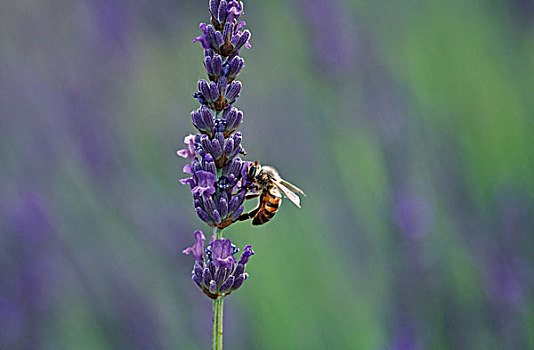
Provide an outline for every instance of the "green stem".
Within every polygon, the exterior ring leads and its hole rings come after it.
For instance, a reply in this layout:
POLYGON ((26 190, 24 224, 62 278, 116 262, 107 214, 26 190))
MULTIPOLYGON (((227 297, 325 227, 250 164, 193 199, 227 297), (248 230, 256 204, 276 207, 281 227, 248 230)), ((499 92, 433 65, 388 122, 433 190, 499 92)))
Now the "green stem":
MULTIPOLYGON (((213 301, 213 318, 212 341, 212 350, 223 350, 223 297, 219 297, 213 301)), ((213 236, 218 239, 222 238, 222 229, 214 227, 213 236)))
POLYGON ((223 350, 223 297, 218 297, 220 298, 215 299, 213 303, 213 327, 212 350, 223 350))
POLYGON ((219 239, 223 238, 222 233, 222 229, 216 228, 218 227, 213 227, 213 232, 212 234, 215 239, 219 239))

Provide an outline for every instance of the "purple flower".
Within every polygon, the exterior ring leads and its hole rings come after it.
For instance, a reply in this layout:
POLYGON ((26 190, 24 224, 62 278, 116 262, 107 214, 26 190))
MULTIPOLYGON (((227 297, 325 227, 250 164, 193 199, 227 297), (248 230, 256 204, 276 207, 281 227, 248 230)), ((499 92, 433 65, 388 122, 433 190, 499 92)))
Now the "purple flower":
POLYGON ((238 249, 229 239, 223 238, 216 239, 212 237, 211 241, 204 253, 204 248, 205 238, 202 232, 197 230, 195 233, 195 242, 193 246, 185 249, 182 253, 187 254, 191 252, 195 260, 192 272, 192 278, 195 284, 210 298, 215 299, 219 297, 223 297, 238 289, 249 276, 245 272, 246 264, 250 258, 254 253, 249 245, 245 247, 239 263, 237 263, 234 254, 238 253, 238 249))
POLYGON ((237 32, 241 30, 246 24, 246 22, 244 21, 240 21, 235 27, 234 31, 237 32))
POLYGON ((190 178, 180 179, 179 182, 185 185, 185 184, 189 184, 191 188, 191 191, 195 186, 196 185, 193 177, 190 178))
POLYGON ((214 240, 211 244, 212 255, 215 266, 221 266, 226 268, 230 268, 234 264, 237 262, 233 255, 233 251, 231 241, 228 239, 222 238, 224 239, 218 239, 214 240))
POLYGON ((192 42, 193 43, 197 42, 201 42, 202 47, 205 49, 210 49, 211 47, 210 41, 208 37, 207 30, 207 24, 205 23, 200 23, 200 25, 199 26, 203 33, 203 35, 201 35, 195 38, 192 42))
POLYGON ((201 220, 207 223, 211 226, 214 226, 215 224, 213 220, 211 218, 203 208, 199 206, 195 206, 195 211, 201 220))
POLYGON ((223 69, 225 69, 228 79, 229 83, 230 82, 237 76, 243 67, 244 65, 244 60, 238 56, 233 57, 223 69))
POLYGON ((235 53, 239 52, 240 49, 243 45, 247 48, 251 48, 251 46, 249 42, 251 35, 250 31, 246 30, 245 31, 237 33, 233 38, 231 42, 234 48, 235 53))
POLYGON ((226 22, 233 22, 233 21, 241 16, 243 12, 243 3, 240 1, 230 0, 227 4, 226 8, 227 14, 226 22))
MULTIPOLYGON (((239 21, 239 17, 243 14, 243 2, 232 0, 228 2, 223 0, 217 5, 217 1, 211 1, 210 6, 210 11, 212 15, 212 24, 201 23, 199 26, 203 34, 195 38, 193 42, 200 42, 205 50, 212 50, 223 57, 231 57, 238 53, 239 49, 243 46, 250 48, 251 46, 249 42, 250 32, 246 30, 242 31, 242 29, 245 25, 245 21, 239 21), (217 11, 214 10, 217 6, 217 11)), ((208 61, 206 67, 209 77, 215 77, 212 64, 208 61)))
POLYGON ((189 147, 177 151, 177 155, 184 158, 188 158, 192 161, 195 160, 196 156, 195 145, 194 139, 195 141, 195 136, 191 134, 190 134, 184 138, 184 143, 189 147))
MULTIPOLYGON (((211 17, 210 23, 200 23, 202 34, 192 41, 201 43, 204 50, 203 61, 208 78, 198 80, 197 90, 193 96, 201 104, 200 108, 191 112, 191 121, 199 133, 195 135, 189 135, 184 141, 188 147, 177 152, 179 156, 190 159, 191 163, 183 166, 183 172, 192 176, 181 180, 181 184, 190 184, 194 209, 199 218, 210 226, 222 229, 237 221, 244 209, 242 204, 249 189, 241 186, 247 184, 243 170, 244 164, 249 165, 236 156, 245 153, 242 143, 242 133, 236 132, 243 120, 243 113, 233 106, 242 89, 242 83, 236 80, 244 65, 244 59, 236 55, 243 46, 249 47, 250 31, 244 29, 245 22, 238 19, 243 13, 243 2, 234 0, 210 0, 209 5, 211 17)), ((245 271, 245 265, 254 253, 249 245, 245 247, 238 264, 234 255, 238 250, 229 239, 223 238, 213 239, 203 253, 205 238, 201 231, 195 231, 195 244, 183 251, 184 255, 191 253, 195 259, 192 276, 193 281, 209 297, 215 299, 225 296, 238 289, 249 276, 245 271)))
POLYGON ((212 132, 214 125, 213 117, 209 109, 203 106, 197 110, 191 112, 191 118, 194 126, 202 133, 207 135, 212 136, 213 132, 212 132))
POLYGON ((192 253, 193 257, 194 257, 195 261, 201 262, 202 260, 204 250, 204 246, 206 238, 205 237, 202 231, 198 230, 197 229, 194 233, 195 238, 195 242, 192 246, 187 248, 182 251, 183 254, 189 255, 189 253, 192 253))
POLYGON ((230 102, 235 100, 239 94, 242 88, 242 84, 238 81, 233 81, 226 89, 225 94, 225 98, 230 102))
POLYGON ((242 254, 239 263, 244 265, 245 264, 248 262, 250 257, 255 254, 253 250, 251 245, 247 245, 244 249, 242 254))
POLYGON ((207 193, 211 195, 215 193, 215 186, 214 188, 215 180, 215 176, 213 173, 201 170, 195 173, 198 181, 195 186, 192 190, 193 193, 197 193, 201 195, 207 193))

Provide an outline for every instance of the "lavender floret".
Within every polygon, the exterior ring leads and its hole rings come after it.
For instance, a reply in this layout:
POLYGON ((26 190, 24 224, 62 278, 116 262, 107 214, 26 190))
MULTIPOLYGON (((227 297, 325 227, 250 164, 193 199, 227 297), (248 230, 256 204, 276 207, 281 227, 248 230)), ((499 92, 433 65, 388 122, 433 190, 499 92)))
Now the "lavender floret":
POLYGON ((211 130, 205 122, 201 115, 198 111, 195 111, 191 112, 191 118, 194 125, 200 132, 208 132, 211 130))
POLYGON ((204 168, 209 172, 215 175, 216 177, 217 172, 215 163, 212 161, 205 163, 204 168))
POLYGON ((250 47, 249 40, 251 36, 251 35, 250 31, 246 30, 241 33, 241 35, 236 35, 232 41, 231 42, 234 47, 234 52, 238 53, 241 48, 241 47, 245 46, 250 47))
POLYGON ((207 194, 211 195, 215 193, 215 189, 214 185, 215 181, 215 177, 213 173, 206 171, 201 170, 195 173, 197 180, 197 184, 192 190, 193 193, 203 194, 207 194))
POLYGON ((222 60, 220 55, 215 55, 211 61, 213 76, 217 77, 221 76, 222 70, 222 60))
POLYGON ((218 85, 214 82, 210 82, 209 85, 209 95, 211 99, 212 102, 216 101, 219 97, 220 95, 220 91, 217 86, 218 85))
POLYGON ((222 156, 223 152, 221 145, 218 139, 214 139, 212 142, 212 154, 215 159, 219 159, 222 156))
POLYGON ((205 285, 209 285, 210 282, 212 278, 211 271, 207 267, 203 270, 203 274, 202 283, 205 285))
POLYGON ((228 204, 226 199, 225 198, 221 198, 219 202, 219 210, 222 217, 226 217, 228 213, 228 204))
POLYGON ((234 251, 232 248, 232 242, 228 239, 223 238, 221 239, 216 239, 210 244, 212 252, 212 256, 215 266, 231 269, 236 262, 236 260, 233 255, 234 251))
POLYGON ((232 81, 239 73, 243 67, 244 65, 244 61, 241 57, 237 56, 236 56, 229 62, 227 76, 229 81, 232 81))
POLYGON ((217 226, 218 225, 222 222, 221 216, 218 211, 219 210, 215 209, 212 214, 212 217, 214 218, 214 222, 217 226))
POLYGON ((232 218, 232 220, 235 222, 243 212, 245 207, 241 206, 233 213, 232 218))
POLYGON ((241 90, 242 86, 241 82, 237 81, 235 81, 230 84, 226 90, 225 97, 228 101, 232 101, 236 99, 238 96, 241 90))
POLYGON ((223 175, 228 176, 232 174, 235 178, 240 172, 241 168, 241 159, 239 158, 233 158, 227 165, 223 170, 223 175))
POLYGON ((234 276, 230 276, 221 286, 220 291, 221 293, 225 293, 229 291, 233 285, 235 280, 234 276))
POLYGON ((235 108, 231 107, 233 108, 227 109, 223 115, 225 119, 225 126, 224 133, 225 135, 229 135, 232 133, 241 125, 243 117, 243 113, 235 108))
POLYGON ((195 241, 194 245, 183 250, 183 254, 189 255, 188 254, 191 252, 194 258, 197 263, 202 261, 202 257, 204 244, 206 239, 202 231, 198 230, 194 232, 195 241))
POLYGON ((234 283, 231 289, 234 291, 238 289, 248 277, 248 274, 244 273, 235 278, 235 279, 234 283))
POLYGON ((209 77, 214 76, 212 61, 212 60, 211 56, 206 56, 205 59, 204 63, 207 73, 209 77))
POLYGON ((197 276, 193 275, 192 274, 192 279, 197 286, 202 289, 202 285, 199 278, 197 276))
POLYGON ((209 103, 214 101, 211 98, 209 85, 207 81, 203 79, 202 79, 198 81, 198 88, 203 98, 209 103))
POLYGON ((209 129, 211 130, 212 129, 214 125, 213 116, 209 109, 210 108, 204 107, 206 106, 201 106, 200 111, 200 113, 204 122, 208 128, 209 129))
POLYGON ((202 135, 201 140, 201 142, 200 142, 204 151, 208 153, 212 153, 212 145, 210 140, 208 136, 206 135, 202 135))
POLYGON ((242 190, 230 200, 229 205, 229 211, 231 212, 235 212, 240 205, 241 205, 244 200, 245 194, 246 191, 242 190))
POLYGON ((221 267, 217 269, 215 276, 215 281, 217 285, 221 286, 224 281, 227 269, 223 267, 221 267))
POLYGON ((202 261, 201 259, 200 262, 200 263, 197 261, 194 266, 193 273, 198 279, 201 279, 203 274, 203 269, 201 265, 202 261))
POLYGON ((234 272, 232 273, 234 276, 238 276, 242 274, 243 273, 245 269, 245 265, 240 261, 236 266, 234 272))
POLYGON ((209 284, 209 285, 208 289, 211 294, 215 294, 217 291, 217 285, 215 281, 213 280, 211 280, 209 284))
POLYGON ((219 78, 217 82, 217 87, 218 91, 223 92, 227 90, 227 78, 223 76, 219 78))
POLYGON ((210 0, 209 3, 209 7, 211 15, 216 17, 217 19, 219 5, 219 1, 217 0, 210 0))
POLYGON ((224 26, 223 33, 223 37, 225 41, 226 42, 230 41, 230 38, 232 33, 234 29, 234 24, 231 22, 226 22, 224 26))
POLYGON ((217 43, 216 33, 214 28, 213 25, 210 24, 206 26, 206 30, 205 34, 207 37, 210 43, 212 48, 216 50, 217 49, 219 48, 218 41, 217 43))
POLYGON ((226 7, 227 13, 228 13, 227 17, 227 21, 229 22, 233 22, 233 21, 241 16, 243 12, 243 3, 240 1, 230 0, 232 1, 229 1, 226 7))
POLYGON ((219 143, 220 144, 224 144, 224 142, 225 138, 223 133, 221 132, 216 132, 214 136, 214 140, 215 138, 219 143))
POLYGON ((227 8, 227 3, 225 0, 221 0, 218 10, 218 19, 220 23, 224 23, 226 21, 227 17, 227 13, 226 6, 227 8))
POLYGON ((212 217, 213 219, 213 212, 216 210, 215 203, 212 197, 210 196, 203 196, 204 204, 204 208, 205 206, 206 210, 212 217))
POLYGON ((240 259, 239 264, 241 264, 244 266, 249 260, 252 255, 254 255, 254 252, 251 245, 247 245, 244 249, 240 259))
POLYGON ((231 154, 234 149, 234 143, 233 138, 228 138, 226 141, 224 148, 225 155, 226 154, 231 154))
POLYGON ((195 210, 200 219, 210 225, 214 225, 214 223, 206 212, 200 207, 195 207, 195 210))
POLYGON ((209 39, 207 35, 207 27, 205 23, 200 23, 200 25, 199 26, 203 33, 203 35, 201 35, 195 38, 191 43, 200 42, 202 46, 205 50, 207 50, 211 49, 211 44, 209 39))

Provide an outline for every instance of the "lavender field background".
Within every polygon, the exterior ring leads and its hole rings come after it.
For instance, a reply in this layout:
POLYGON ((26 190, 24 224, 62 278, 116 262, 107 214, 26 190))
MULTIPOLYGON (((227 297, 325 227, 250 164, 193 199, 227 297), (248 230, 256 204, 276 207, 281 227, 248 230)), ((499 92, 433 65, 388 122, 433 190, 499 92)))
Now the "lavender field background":
MULTIPOLYGON (((368 349, 387 350, 464 349, 534 349, 534 2, 527 0, 411 1, 307 0, 289 1, 246 1, 244 18, 252 32, 252 49, 240 52, 247 64, 240 76, 244 88, 235 106, 244 111, 243 140, 249 159, 276 166, 283 177, 303 188, 308 194, 300 211, 286 200, 272 222, 258 228, 244 222, 231 226, 226 233, 238 246, 251 242, 256 253, 247 267, 250 277, 245 286, 225 301, 225 349, 368 349)), ((204 72, 201 46, 190 41, 199 34, 198 23, 207 20, 207 1, 136 0, 19 0, 0 3, 0 350, 47 349, 209 349, 211 333, 211 303, 190 280, 192 259, 179 253, 193 242, 193 230, 211 231, 195 216, 189 189, 178 182, 185 161, 174 154, 193 130, 188 113, 199 105, 191 96, 204 72)))

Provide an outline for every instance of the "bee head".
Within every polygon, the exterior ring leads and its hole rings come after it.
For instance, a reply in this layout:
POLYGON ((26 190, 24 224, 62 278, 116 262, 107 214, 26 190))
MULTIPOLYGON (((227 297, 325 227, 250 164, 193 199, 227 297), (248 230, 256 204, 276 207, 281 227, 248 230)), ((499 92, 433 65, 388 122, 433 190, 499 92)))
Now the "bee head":
POLYGON ((246 177, 249 182, 254 182, 254 181, 260 173, 261 171, 261 166, 258 161, 256 161, 250 165, 248 169, 246 177))

